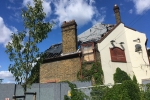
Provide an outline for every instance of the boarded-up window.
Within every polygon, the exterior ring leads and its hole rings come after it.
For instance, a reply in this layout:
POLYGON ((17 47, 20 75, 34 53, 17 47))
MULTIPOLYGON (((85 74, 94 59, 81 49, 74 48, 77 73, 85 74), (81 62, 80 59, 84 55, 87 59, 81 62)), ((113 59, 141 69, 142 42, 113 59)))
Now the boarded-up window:
POLYGON ((81 45, 82 52, 83 56, 83 60, 86 61, 94 61, 95 60, 94 57, 94 53, 93 48, 94 50, 94 43, 85 43, 81 45))
POLYGON ((115 48, 110 48, 111 60, 113 62, 126 62, 126 59, 124 50, 121 49, 117 47, 113 47, 115 48))

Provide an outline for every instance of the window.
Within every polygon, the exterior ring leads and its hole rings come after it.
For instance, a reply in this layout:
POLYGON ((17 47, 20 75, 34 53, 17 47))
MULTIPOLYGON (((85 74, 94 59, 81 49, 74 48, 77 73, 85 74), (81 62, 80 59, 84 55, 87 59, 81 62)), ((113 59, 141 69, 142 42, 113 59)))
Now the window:
POLYGON ((88 43, 85 43, 81 45, 82 54, 83 56, 83 60, 88 62, 93 61, 95 60, 94 55, 94 50, 93 52, 94 47, 94 43, 90 43, 92 42, 88 43))
POLYGON ((142 50, 142 48, 140 44, 136 44, 135 47, 135 52, 138 52, 142 50))
POLYGON ((121 49, 117 47, 113 47, 115 48, 110 48, 111 60, 113 62, 126 62, 126 59, 124 50, 121 49))

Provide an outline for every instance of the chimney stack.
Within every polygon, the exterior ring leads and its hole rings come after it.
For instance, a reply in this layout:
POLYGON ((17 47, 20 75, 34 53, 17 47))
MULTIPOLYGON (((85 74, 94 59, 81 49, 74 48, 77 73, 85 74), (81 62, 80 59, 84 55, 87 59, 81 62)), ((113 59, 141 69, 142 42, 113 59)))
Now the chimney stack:
POLYGON ((120 11, 120 10, 117 4, 115 4, 114 6, 114 10, 113 8, 115 14, 116 20, 116 22, 117 24, 121 22, 120 11))
POLYGON ((65 20, 61 27, 62 29, 62 50, 63 54, 72 53, 77 51, 77 25, 75 21, 76 20, 74 20, 67 22, 65 20))

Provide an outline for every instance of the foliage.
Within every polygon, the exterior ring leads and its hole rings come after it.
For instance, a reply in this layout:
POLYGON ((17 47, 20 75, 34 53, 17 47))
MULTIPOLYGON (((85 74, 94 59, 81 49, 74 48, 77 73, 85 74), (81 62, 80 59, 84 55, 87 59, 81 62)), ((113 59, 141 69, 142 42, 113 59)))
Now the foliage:
POLYGON ((80 72, 78 72, 77 77, 80 81, 90 81, 92 78, 93 77, 96 84, 96 85, 101 84, 103 84, 103 73, 101 65, 99 62, 94 62, 92 65, 91 69, 89 70, 86 69, 86 65, 85 62, 82 66, 82 77, 80 77, 80 72))
POLYGON ((92 77, 92 75, 91 75, 91 70, 88 70, 86 69, 86 64, 85 63, 84 64, 82 64, 82 68, 81 71, 80 71, 77 73, 77 78, 78 78, 78 80, 80 80, 80 81, 90 81, 92 77), (81 76, 81 73, 82 73, 82 76, 81 76), (83 71, 81 72, 81 71, 83 71))
POLYGON ((107 91, 108 87, 104 87, 96 86, 97 87, 93 87, 91 92, 90 93, 91 95, 91 99, 89 100, 102 100, 102 99, 104 95, 107 91))
POLYGON ((127 80, 123 82, 121 86, 123 87, 120 89, 125 90, 127 90, 127 92, 131 100, 140 100, 140 93, 139 86, 136 84, 131 80, 127 80), (137 91, 135 92, 132 91, 137 91))
POLYGON ((127 74, 127 73, 123 71, 119 68, 118 69, 117 67, 116 72, 114 75, 114 82, 117 83, 121 83, 126 80, 131 80, 131 79, 127 74))
POLYGON ((143 85, 144 88, 145 89, 141 91, 141 100, 149 100, 150 98, 150 82, 149 84, 143 85))
POLYGON ((123 87, 120 85, 114 85, 112 88, 108 88, 105 94, 106 95, 104 95, 102 100, 131 100, 129 97, 128 93, 127 95, 127 90, 122 90, 121 88, 123 87))
POLYGON ((66 81, 66 84, 67 82, 71 90, 71 97, 69 97, 66 95, 64 96, 64 100, 81 100, 88 99, 88 96, 84 94, 81 90, 76 89, 74 89, 78 87, 74 84, 70 82, 66 81))
POLYGON ((137 80, 135 74, 133 77, 133 82, 137 84, 137 80))
POLYGON ((94 62, 91 69, 92 73, 92 77, 94 78, 96 85, 101 84, 103 84, 103 78, 104 74, 103 76, 103 71, 100 63, 99 62, 95 62, 95 64, 94 62))
POLYGON ((34 83, 39 83, 39 78, 40 74, 39 76, 40 69, 40 65, 43 59, 42 60, 43 56, 41 56, 39 60, 38 60, 34 66, 31 71, 31 75, 29 77, 27 81, 29 81, 27 82, 31 84, 34 83))
MULTIPOLYGON (((27 10, 23 10, 22 12, 22 16, 25 30, 21 32, 16 33, 12 33, 11 38, 12 41, 8 43, 8 44, 6 47, 6 52, 9 56, 9 58, 12 63, 9 67, 9 70, 13 75, 18 83, 23 82, 22 86, 23 86, 25 92, 28 85, 32 84, 33 81, 28 81, 29 76, 30 77, 33 66, 33 63, 38 62, 37 58, 39 58, 41 55, 40 51, 39 53, 39 49, 37 46, 38 43, 42 42, 43 39, 47 38, 48 32, 51 31, 52 26, 53 25, 48 22, 47 23, 45 22, 44 21, 46 15, 43 11, 42 2, 41 0, 34 0, 34 7, 27 5, 27 10)), ((36 64, 38 65, 40 63, 36 64)))
POLYGON ((103 100, 140 100, 140 91, 138 85, 133 82, 134 81, 129 80, 125 80, 121 85, 114 85, 112 88, 108 89, 108 90, 105 95, 104 94, 103 100))

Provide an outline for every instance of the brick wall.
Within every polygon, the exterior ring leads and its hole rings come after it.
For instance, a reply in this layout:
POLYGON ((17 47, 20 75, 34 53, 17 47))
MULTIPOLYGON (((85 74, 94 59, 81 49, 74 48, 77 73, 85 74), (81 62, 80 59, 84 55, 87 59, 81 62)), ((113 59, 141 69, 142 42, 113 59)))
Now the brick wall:
POLYGON ((53 82, 65 81, 67 80, 73 82, 73 81, 77 81, 77 75, 78 71, 80 71, 81 66, 80 62, 80 58, 78 57, 74 58, 64 60, 56 61, 48 63, 42 64, 40 68, 40 83, 44 83, 53 82))
POLYGON ((63 47, 62 45, 63 49, 62 50, 64 54, 67 53, 76 52, 77 48, 77 36, 76 29, 77 31, 76 26, 77 26, 75 21, 74 20, 69 22, 64 22, 62 26, 62 43, 63 47))

